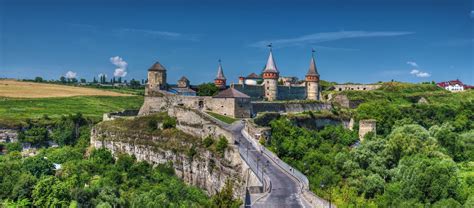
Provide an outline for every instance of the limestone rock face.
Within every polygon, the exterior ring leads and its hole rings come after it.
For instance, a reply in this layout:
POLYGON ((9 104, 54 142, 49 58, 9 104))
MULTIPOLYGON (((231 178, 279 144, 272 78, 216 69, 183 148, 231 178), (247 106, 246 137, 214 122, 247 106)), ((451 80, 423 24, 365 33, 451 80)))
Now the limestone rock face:
MULTIPOLYGON (((193 157, 187 152, 161 148, 159 142, 169 142, 169 138, 159 137, 151 137, 137 134, 135 135, 129 135, 118 132, 109 131, 96 126, 91 130, 91 145, 96 148, 108 148, 115 156, 119 153, 124 153, 135 156, 140 161, 146 161, 152 164, 161 164, 171 162, 176 173, 176 175, 188 184, 194 185, 204 189, 209 195, 213 194, 222 189, 227 179, 234 181, 234 192, 235 196, 240 197, 244 195, 246 180, 252 177, 247 177, 248 171, 247 165, 241 160, 237 149, 232 146, 225 152, 224 157, 218 156, 204 148, 196 148, 196 153, 193 157)), ((177 144, 186 146, 191 144, 177 144)))

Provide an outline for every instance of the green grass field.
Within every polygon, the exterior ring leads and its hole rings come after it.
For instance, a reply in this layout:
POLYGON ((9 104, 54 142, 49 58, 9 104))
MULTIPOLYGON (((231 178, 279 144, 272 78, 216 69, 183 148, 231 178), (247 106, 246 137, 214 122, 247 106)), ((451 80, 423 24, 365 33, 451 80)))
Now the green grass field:
POLYGON ((238 119, 233 118, 219 114, 211 112, 205 112, 208 114, 221 121, 225 123, 230 124, 238 120, 238 119))
POLYGON ((77 96, 73 97, 36 98, 10 98, 0 97, 0 127, 13 127, 19 125, 27 119, 33 119, 43 117, 44 114, 51 118, 56 118, 61 116, 70 114, 81 113, 85 116, 95 119, 100 119, 103 113, 123 110, 126 109, 139 109, 143 103, 143 96, 126 96, 122 97, 104 96, 77 96))

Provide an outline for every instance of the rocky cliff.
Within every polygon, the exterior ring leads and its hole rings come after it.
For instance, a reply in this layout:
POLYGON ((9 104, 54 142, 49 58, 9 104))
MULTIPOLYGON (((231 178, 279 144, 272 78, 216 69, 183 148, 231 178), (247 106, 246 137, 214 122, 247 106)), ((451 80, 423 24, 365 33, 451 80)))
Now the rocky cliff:
POLYGON ((206 191, 210 194, 214 194, 222 188, 227 180, 234 181, 234 194, 239 197, 243 196, 245 192, 245 185, 249 183, 254 184, 256 180, 252 173, 249 177, 248 167, 240 158, 238 150, 231 143, 223 155, 203 146, 201 137, 197 137, 174 128, 150 131, 142 129, 149 124, 150 116, 145 116, 132 119, 117 119, 113 121, 108 121, 100 123, 93 128, 91 134, 91 145, 96 148, 104 147, 112 151, 114 155, 121 153, 133 155, 139 160, 143 160, 153 164, 157 164, 171 162, 178 177, 182 178, 186 183, 198 186, 206 191))

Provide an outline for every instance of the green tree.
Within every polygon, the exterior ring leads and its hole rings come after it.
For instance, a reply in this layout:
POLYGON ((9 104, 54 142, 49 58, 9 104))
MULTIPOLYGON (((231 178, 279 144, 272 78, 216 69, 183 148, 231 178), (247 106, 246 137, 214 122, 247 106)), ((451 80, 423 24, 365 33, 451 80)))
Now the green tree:
POLYGON ((34 157, 30 157, 24 160, 22 166, 24 170, 29 172, 33 175, 37 177, 39 177, 43 175, 52 175, 54 172, 54 166, 52 162, 47 159, 46 159, 42 157, 36 156, 34 157))
POLYGON ((235 208, 239 207, 242 203, 239 199, 234 199, 233 194, 233 189, 234 183, 230 180, 226 180, 226 182, 222 190, 213 196, 212 197, 213 207, 220 208, 235 208))
POLYGON ((215 95, 219 92, 219 88, 213 83, 203 83, 199 85, 198 84, 197 91, 197 95, 200 96, 211 96, 215 95))

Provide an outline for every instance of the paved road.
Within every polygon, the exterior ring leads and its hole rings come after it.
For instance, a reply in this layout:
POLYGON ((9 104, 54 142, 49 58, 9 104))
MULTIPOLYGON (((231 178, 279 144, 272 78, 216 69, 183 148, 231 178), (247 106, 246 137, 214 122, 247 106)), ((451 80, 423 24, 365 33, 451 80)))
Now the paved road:
POLYGON ((283 207, 310 207, 299 193, 300 193, 300 186, 292 177, 288 175, 268 158, 266 155, 262 155, 242 134, 241 131, 244 126, 242 122, 236 122, 227 128, 232 131, 235 139, 242 147, 248 147, 248 153, 246 151, 242 153, 249 156, 247 157, 254 161, 259 161, 259 166, 257 172, 261 175, 262 167, 262 163, 265 167, 265 172, 271 181, 272 187, 270 193, 256 202, 254 203, 255 198, 251 200, 253 204, 252 207, 272 207, 276 208, 283 207))

